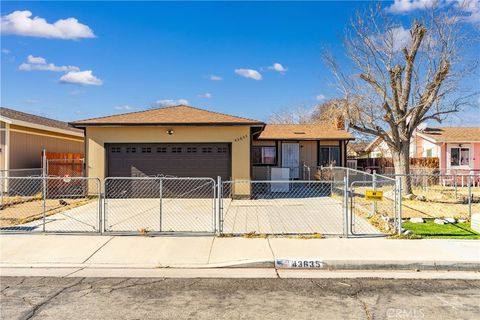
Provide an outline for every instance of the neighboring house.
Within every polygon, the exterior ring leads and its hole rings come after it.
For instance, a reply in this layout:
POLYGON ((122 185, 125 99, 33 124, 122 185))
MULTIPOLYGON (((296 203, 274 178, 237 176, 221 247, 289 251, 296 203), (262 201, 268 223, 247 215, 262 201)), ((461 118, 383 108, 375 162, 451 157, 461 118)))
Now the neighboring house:
POLYGON ((69 126, 67 123, 22 112, 2 107, 0 110, 0 130, 1 139, 0 152, 0 170, 7 170, 37 168, 41 168, 42 164, 41 156, 43 148, 49 152, 84 153, 84 146, 83 131, 69 126))
POLYGON ((457 172, 469 173, 474 171, 478 172, 480 169, 480 127, 449 127, 427 128, 416 133, 416 146, 415 151, 417 157, 438 157, 440 161, 440 169, 442 173, 448 173, 457 172))
MULTIPOLYGON (((450 173, 455 172, 460 173, 468 173, 471 171, 480 171, 480 127, 427 127, 420 130, 416 130, 412 136, 410 148, 410 158, 439 158, 439 168, 441 173, 450 173)), ((387 145, 382 139, 377 137, 368 145, 366 149, 370 154, 370 158, 391 158, 391 153, 387 145)))
POLYGON ((369 158, 370 154, 369 153, 366 149, 369 144, 368 142, 353 142, 348 144, 347 149, 347 155, 349 159, 358 159, 369 158))
MULTIPOLYGON (((220 175, 223 180, 238 179, 264 178, 257 175, 257 167, 266 166, 285 166, 293 169, 304 165, 315 166, 332 163, 344 166, 346 157, 345 146, 347 141, 354 138, 343 130, 306 125, 267 125, 263 122, 219 113, 186 106, 174 106, 78 121, 71 123, 75 127, 84 129, 86 134, 86 150, 87 172, 89 177, 129 176, 170 175, 184 177, 210 177, 215 178, 220 175)), ((301 178, 294 172, 292 178, 301 178)))
MULTIPOLYGON (((380 137, 376 137, 365 149, 366 153, 368 153, 368 158, 376 159, 377 158, 392 158, 392 154, 386 142, 380 137)), ((416 150, 415 137, 413 137, 411 142, 410 149, 410 157, 415 157, 416 153, 416 150)))

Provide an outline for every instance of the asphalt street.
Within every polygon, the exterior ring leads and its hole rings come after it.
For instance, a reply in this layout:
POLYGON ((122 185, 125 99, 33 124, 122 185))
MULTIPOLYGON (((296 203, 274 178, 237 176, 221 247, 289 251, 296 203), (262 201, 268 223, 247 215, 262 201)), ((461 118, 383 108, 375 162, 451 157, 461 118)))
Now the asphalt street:
POLYGON ((159 278, 82 278, 2 277, 1 282, 1 319, 278 319, 480 319, 480 280, 405 280, 363 279, 181 279, 159 278))

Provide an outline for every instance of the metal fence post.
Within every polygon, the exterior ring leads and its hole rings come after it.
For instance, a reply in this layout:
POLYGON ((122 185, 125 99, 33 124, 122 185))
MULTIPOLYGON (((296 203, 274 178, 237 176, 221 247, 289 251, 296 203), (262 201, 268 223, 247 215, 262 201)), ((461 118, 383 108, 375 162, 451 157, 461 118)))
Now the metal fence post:
POLYGON ((398 204, 397 202, 398 210, 398 219, 397 221, 398 225, 397 230, 398 228, 398 234, 401 234, 402 232, 402 177, 398 177, 398 204))
POLYGON ((163 179, 161 176, 159 179, 159 232, 163 231, 162 230, 162 206, 163 198, 162 200, 163 186, 163 179))
MULTIPOLYGON (((376 181, 377 179, 376 174, 376 170, 373 171, 372 179, 372 183, 373 191, 376 191, 376 181)), ((377 210, 377 203, 376 201, 372 201, 372 216, 376 214, 377 210)))
POLYGON ((217 177, 216 199, 216 234, 219 235, 222 233, 222 225, 221 227, 222 221, 222 217, 221 219, 222 214, 221 199, 222 196, 223 198, 222 190, 221 185, 222 187, 222 180, 220 176, 217 177))
POLYGON ((344 180, 344 199, 343 203, 344 207, 344 235, 347 239, 349 235, 348 220, 348 179, 345 175, 344 180))
POLYGON ((468 197, 469 215, 470 220, 472 216, 472 191, 471 187, 472 181, 472 176, 470 175, 468 175, 467 184, 468 182, 468 197))
MULTIPOLYGON (((98 199, 98 212, 99 230, 100 234, 103 234, 103 230, 102 221, 103 221, 102 216, 102 202, 103 196, 102 198, 101 182, 99 178, 97 178, 93 181, 96 181, 97 185, 98 199)), ((88 192, 89 187, 90 187, 88 182, 89 182, 88 178, 86 178, 87 184, 87 195, 85 196, 88 196, 89 190, 88 192)))

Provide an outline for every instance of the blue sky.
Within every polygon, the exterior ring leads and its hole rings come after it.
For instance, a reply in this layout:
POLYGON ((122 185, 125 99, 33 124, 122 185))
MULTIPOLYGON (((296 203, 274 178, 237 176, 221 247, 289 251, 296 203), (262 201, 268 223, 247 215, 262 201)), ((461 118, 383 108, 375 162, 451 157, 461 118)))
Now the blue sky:
MULTIPOLYGON (((51 26, 44 26, 43 32, 49 37, 27 34, 1 34, 1 105, 28 112, 68 121, 137 110, 187 101, 189 105, 266 121, 272 112, 300 106, 312 106, 320 100, 339 96, 331 84, 331 75, 322 62, 322 50, 328 46, 342 62, 343 50, 341 40, 346 24, 356 8, 367 5, 367 2, 251 2, 247 3, 225 2, 141 2, 1 2, 2 17, 17 11, 31 11, 31 16, 25 14, 18 19, 30 19, 36 16, 45 19, 47 24, 72 17, 78 20, 75 26, 80 28, 72 33, 59 33, 51 26), (213 75, 222 80, 212 80, 213 75)), ((469 121, 461 121, 463 125, 479 125, 478 110, 462 113, 462 119, 467 113, 469 121)), ((451 123, 460 124, 456 117, 451 123)))

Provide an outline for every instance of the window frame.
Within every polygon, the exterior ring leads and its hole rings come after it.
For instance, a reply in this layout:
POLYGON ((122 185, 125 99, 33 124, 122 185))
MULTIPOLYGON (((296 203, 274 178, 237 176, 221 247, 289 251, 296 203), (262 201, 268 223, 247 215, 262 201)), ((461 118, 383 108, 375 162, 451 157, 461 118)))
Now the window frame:
POLYGON ((277 145, 268 145, 264 146, 253 146, 251 147, 252 151, 252 165, 255 166, 277 166, 278 164, 278 149, 277 145), (263 158, 261 155, 262 159, 262 163, 255 163, 254 160, 254 149, 256 148, 261 148, 259 149, 268 148, 273 148, 275 153, 274 161, 275 162, 271 164, 267 163, 263 163, 263 158))
MULTIPOLYGON (((328 157, 330 162, 331 156, 331 149, 335 149, 338 150, 338 163, 335 164, 335 166, 342 166, 342 149, 340 145, 338 146, 330 145, 332 146, 323 146, 319 144, 318 146, 317 155, 317 166, 324 166, 322 163, 322 158, 321 153, 322 149, 328 149, 329 151, 329 155, 328 157)), ((327 166, 329 165, 328 163, 327 166)))
POLYGON ((448 147, 448 155, 447 160, 448 168, 451 169, 471 169, 472 161, 472 148, 470 144, 466 145, 456 144, 458 145, 452 145, 448 147), (458 149, 459 154, 458 152, 459 157, 458 161, 458 165, 452 165, 452 150, 455 150, 453 149, 458 149), (463 150, 468 150, 468 164, 461 164, 461 155, 463 150))

